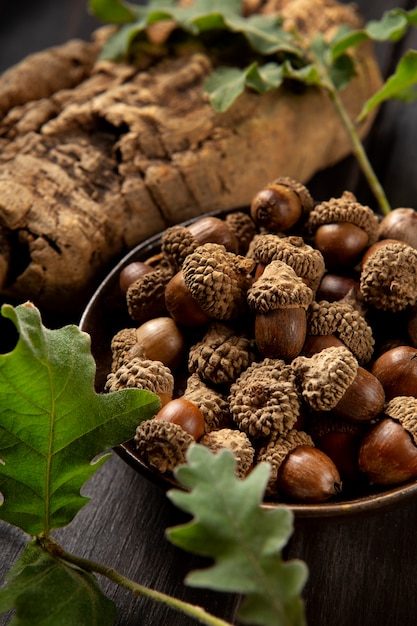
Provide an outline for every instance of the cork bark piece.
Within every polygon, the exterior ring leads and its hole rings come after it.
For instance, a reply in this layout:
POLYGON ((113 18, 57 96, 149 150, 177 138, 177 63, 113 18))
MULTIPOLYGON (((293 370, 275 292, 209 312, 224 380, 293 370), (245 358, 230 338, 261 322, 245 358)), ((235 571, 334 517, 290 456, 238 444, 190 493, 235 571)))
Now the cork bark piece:
MULTIPOLYGON (((216 114, 201 89, 213 65, 207 54, 193 53, 180 57, 169 56, 141 67, 97 60, 98 48, 105 36, 97 34, 92 44, 71 43, 43 52, 42 60, 29 57, 0 78, 0 296, 17 300, 30 299, 43 308, 58 311, 80 311, 108 265, 132 246, 169 226, 206 212, 248 205, 258 188, 281 175, 307 182, 315 172, 337 162, 351 151, 349 141, 325 94, 312 88, 299 95, 284 87, 261 96, 247 91, 226 113, 216 114), (54 58, 58 68, 36 88, 27 88, 38 80, 40 63, 46 68, 54 58)), ((246 11, 281 11, 289 28, 294 22, 307 40, 319 30, 328 37, 341 22, 359 27, 360 21, 354 8, 328 0, 285 0, 265 3, 245 3, 246 11)), ((382 84, 373 50, 366 45, 359 50, 358 74, 341 95, 352 118, 359 113, 364 101, 382 84)), ((365 135, 371 121, 360 130, 365 135)))

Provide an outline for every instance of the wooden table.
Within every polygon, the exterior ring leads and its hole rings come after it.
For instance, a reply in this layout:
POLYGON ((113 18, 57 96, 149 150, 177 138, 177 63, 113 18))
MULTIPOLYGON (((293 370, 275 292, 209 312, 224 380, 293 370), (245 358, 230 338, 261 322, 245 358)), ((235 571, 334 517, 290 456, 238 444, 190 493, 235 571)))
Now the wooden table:
MULTIPOLYGON (((416 570, 417 542, 417 501, 408 501, 391 510, 366 517, 319 520, 296 520, 294 533, 286 552, 289 558, 301 558, 308 564, 310 575, 304 594, 309 626, 411 626, 417 623, 417 593, 416 570)), ((183 521, 182 514, 171 505, 163 493, 114 455, 88 484, 84 492, 93 498, 69 527, 56 534, 66 549, 112 566, 132 579, 183 599, 200 604, 215 614, 232 621, 237 602, 234 596, 187 588, 182 582, 187 572, 202 564, 198 559, 175 548, 165 538, 164 529, 183 521)), ((76 36, 86 37, 98 23, 85 12, 86 0, 40 0, 22 3, 0 0, 0 71, 5 69, 29 53, 76 36)), ((393 206, 417 206, 417 104, 408 105, 392 102, 382 108, 367 143, 368 151, 393 206)), ((117 624, 121 626, 191 626, 196 623, 179 614, 104 583, 105 590, 118 605, 117 624)), ((361 202, 371 205, 373 201, 353 160, 349 159, 316 177, 309 185, 314 197, 329 197, 348 188, 356 192, 361 202)), ((26 539, 20 531, 0 523, 0 573, 4 575, 23 547, 26 539)), ((417 44, 415 29, 407 39, 396 45, 377 47, 383 73, 391 72, 401 52, 417 44)), ((358 2, 367 19, 380 16, 384 10, 398 6, 409 9, 415 8, 415 2, 380 0, 358 2)), ((3 615, 0 625, 8 621, 3 615)))

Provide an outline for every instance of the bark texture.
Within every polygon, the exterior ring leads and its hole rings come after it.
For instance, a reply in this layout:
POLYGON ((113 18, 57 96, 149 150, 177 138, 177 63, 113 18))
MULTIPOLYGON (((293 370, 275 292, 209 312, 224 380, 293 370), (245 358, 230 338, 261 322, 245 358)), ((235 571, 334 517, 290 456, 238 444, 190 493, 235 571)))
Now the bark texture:
MULTIPOLYGON (((298 94, 285 88, 260 96, 249 92, 243 95, 227 113, 215 114, 201 88, 213 65, 207 55, 197 52, 178 57, 168 56, 145 67, 96 60, 104 32, 99 32, 91 43, 76 41, 33 55, 0 76, 0 252, 0 296, 19 301, 30 299, 43 309, 60 312, 79 312, 111 263, 132 246, 166 227, 208 211, 248 205, 258 189, 278 176, 291 176, 305 183, 319 170, 331 165, 350 153, 349 141, 325 94, 313 88, 298 94)), ((327 0, 279 0, 262 2, 246 1, 245 12, 281 11, 289 28, 294 24, 307 38, 319 30, 328 35, 342 22, 357 26, 361 23, 354 7, 327 0)), ((359 53, 358 74, 342 95, 351 117, 357 115, 364 101, 380 86, 380 75, 372 49, 364 46, 359 53)), ((365 135, 370 123, 361 130, 365 135)))

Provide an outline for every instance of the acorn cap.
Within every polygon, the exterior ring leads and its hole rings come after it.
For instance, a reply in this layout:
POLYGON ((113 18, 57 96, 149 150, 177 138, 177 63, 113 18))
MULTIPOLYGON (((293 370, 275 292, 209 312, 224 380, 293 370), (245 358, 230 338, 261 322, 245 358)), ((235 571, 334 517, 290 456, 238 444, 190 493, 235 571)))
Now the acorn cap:
POLYGON ((196 374, 192 374, 187 380, 187 385, 183 395, 183 398, 196 404, 204 416, 205 426, 205 433, 218 429, 228 427, 232 424, 232 417, 227 399, 222 393, 211 388, 196 374))
POLYGON ((268 264, 260 277, 256 280, 248 291, 247 296, 247 300, 250 307, 258 313, 264 313, 281 308, 300 308, 307 309, 312 301, 313 297, 313 293, 311 289, 307 287, 303 280, 299 278, 291 267, 282 261, 276 260, 268 264))
POLYGON ((160 395, 172 395, 174 387, 174 378, 169 368, 159 361, 145 359, 140 357, 135 357, 121 366, 116 372, 108 374, 105 386, 105 392, 113 392, 121 389, 130 388, 135 388, 144 389, 160 395))
POLYGON ((177 273, 181 267, 186 257, 193 252, 200 244, 188 228, 180 225, 174 225, 174 226, 167 228, 162 235, 161 244, 161 251, 165 260, 173 269, 173 273, 177 273))
POLYGON ((267 358, 260 362, 254 363, 231 385, 229 398, 230 410, 235 422, 241 430, 253 437, 264 437, 276 432, 281 434, 291 429, 296 422, 300 411, 300 399, 294 374, 290 365, 286 365, 283 360, 267 358))
POLYGON ((254 339, 249 339, 242 333, 236 333, 232 328, 221 322, 213 322, 209 326, 205 334, 201 340, 190 348, 189 353, 188 368, 190 373, 196 373, 203 379, 219 384, 231 383, 255 360, 254 345, 254 339))
POLYGON ((165 266, 160 266, 152 272, 145 274, 132 283, 128 288, 126 294, 126 300, 128 312, 131 318, 140 324, 150 319, 166 315, 165 298, 165 287, 171 278, 173 274, 172 268, 165 266))
POLYGON ((413 396, 396 396, 388 402, 384 410, 385 414, 395 420, 399 421, 411 436, 416 446, 417 444, 417 399, 413 396))
POLYGON ((373 354, 375 342, 371 328, 364 317, 348 302, 343 300, 332 302, 322 300, 318 302, 313 301, 307 313, 307 334, 314 335, 329 335, 334 334, 350 349, 360 364, 368 362, 373 354))
POLYGON ((266 491, 266 496, 279 496, 277 481, 279 470, 289 453, 300 446, 307 446, 314 447, 314 443, 310 435, 303 430, 292 429, 282 435, 274 434, 264 446, 259 449, 256 459, 256 463, 267 462, 271 464, 271 472, 266 491))
POLYGON ((115 372, 126 360, 130 360, 131 350, 137 345, 136 332, 136 328, 124 328, 117 332, 112 338, 110 346, 112 357, 111 371, 115 372))
POLYGON ((155 469, 161 473, 171 473, 178 465, 186 463, 186 453, 190 445, 196 440, 178 424, 162 420, 150 419, 142 422, 137 428, 134 440, 137 451, 142 461, 151 468, 155 469))
POLYGON ((275 234, 269 233, 257 236, 251 248, 251 256, 259 263, 266 265, 275 260, 279 260, 284 262, 291 267, 300 278, 304 279, 310 288, 314 291, 316 291, 325 272, 325 263, 322 253, 318 250, 305 243, 302 237, 291 235, 286 237, 275 234))
POLYGON ((214 454, 224 449, 231 450, 236 460, 236 475, 240 478, 244 478, 252 468, 255 452, 253 445, 245 433, 236 429, 225 428, 213 431, 204 435, 199 439, 199 444, 207 446, 214 454))
POLYGON ((307 229, 312 235, 320 225, 347 222, 353 224, 364 230, 367 234, 369 239, 369 246, 377 241, 378 237, 379 219, 370 207, 358 203, 353 193, 346 191, 338 198, 332 198, 319 204, 314 207, 309 216, 306 226, 307 229))
POLYGON ((250 215, 241 211, 238 211, 227 214, 225 220, 228 226, 235 235, 238 243, 238 250, 239 254, 245 255, 247 252, 250 244, 257 231, 256 225, 250 215))
POLYGON ((220 320, 227 320, 235 318, 245 310, 246 300, 246 292, 252 280, 250 273, 253 269, 255 264, 253 260, 227 251, 223 244, 207 243, 200 246, 192 253, 187 256, 182 267, 184 282, 194 298, 209 317, 220 320))
POLYGON ((359 367, 357 360, 349 349, 343 346, 326 348, 310 357, 299 356, 294 359, 291 364, 301 388, 303 398, 314 411, 327 411, 335 407, 355 378, 359 367))
POLYGON ((417 302, 417 250, 403 242, 389 242, 377 248, 366 260, 363 265, 360 277, 360 289, 365 301, 378 309, 387 310, 394 312, 400 311, 417 302))

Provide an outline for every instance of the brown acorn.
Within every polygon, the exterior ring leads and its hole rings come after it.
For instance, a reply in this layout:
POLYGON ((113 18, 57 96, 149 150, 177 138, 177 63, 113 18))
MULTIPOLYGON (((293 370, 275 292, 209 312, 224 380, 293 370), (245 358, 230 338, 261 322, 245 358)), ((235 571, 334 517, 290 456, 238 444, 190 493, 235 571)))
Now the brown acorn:
POLYGON ((400 345, 383 352, 374 362, 371 369, 371 373, 379 380, 384 389, 387 402, 395 397, 404 395, 417 397, 417 348, 409 346, 400 345))
POLYGON ((251 204, 251 216, 254 222, 260 227, 264 228, 270 232, 286 232, 297 224, 301 219, 304 214, 309 212, 312 208, 314 203, 312 198, 306 187, 297 181, 288 177, 280 177, 273 182, 261 189, 254 197, 251 204))
POLYGON ((247 295, 248 304, 255 312, 254 334, 257 347, 262 357, 277 358, 290 360, 300 353, 306 337, 306 311, 313 298, 313 292, 296 274, 292 268, 284 262, 277 260, 268 264, 260 277, 254 282, 247 295))
POLYGON ((342 482, 337 467, 327 454, 318 448, 307 446, 300 446, 290 452, 278 472, 277 485, 279 490, 295 501, 309 503, 318 503, 326 501, 340 492, 342 488, 342 482))
POLYGON ((407 430, 399 423, 390 418, 385 418, 374 426, 364 438, 359 450, 359 469, 366 474, 370 483, 378 485, 396 485, 417 478, 417 448, 407 430))

